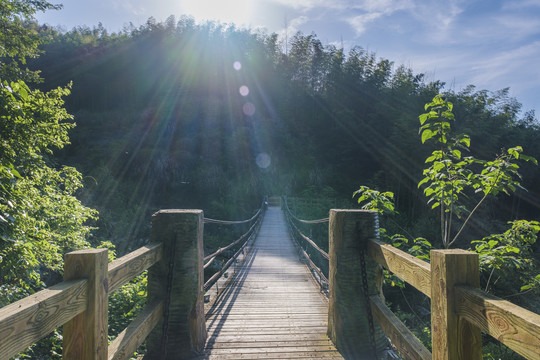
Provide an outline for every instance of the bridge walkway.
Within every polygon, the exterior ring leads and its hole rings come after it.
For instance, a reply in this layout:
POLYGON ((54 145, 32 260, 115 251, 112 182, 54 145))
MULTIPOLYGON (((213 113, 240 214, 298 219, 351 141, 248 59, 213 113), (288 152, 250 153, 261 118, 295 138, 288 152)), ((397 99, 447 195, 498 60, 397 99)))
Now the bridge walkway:
POLYGON ((282 210, 278 207, 270 206, 267 210, 260 230, 250 254, 236 273, 229 286, 207 313, 207 324, 208 337, 204 354, 198 359, 343 359, 326 334, 328 305, 327 299, 320 291, 307 268, 299 259, 299 255, 290 236, 282 210))

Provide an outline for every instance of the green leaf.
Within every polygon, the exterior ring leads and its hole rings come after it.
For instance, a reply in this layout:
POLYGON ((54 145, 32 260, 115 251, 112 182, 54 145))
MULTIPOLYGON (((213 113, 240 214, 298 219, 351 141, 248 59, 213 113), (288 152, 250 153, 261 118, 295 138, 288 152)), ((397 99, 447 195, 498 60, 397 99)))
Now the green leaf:
POLYGON ((435 136, 435 133, 432 131, 428 129, 427 129, 422 132, 421 139, 422 143, 424 143, 428 140, 434 136, 435 136))
POLYGON ((454 157, 458 159, 461 159, 461 155, 462 155, 461 151, 460 151, 456 149, 453 149, 455 150, 451 150, 453 151, 451 152, 454 157))

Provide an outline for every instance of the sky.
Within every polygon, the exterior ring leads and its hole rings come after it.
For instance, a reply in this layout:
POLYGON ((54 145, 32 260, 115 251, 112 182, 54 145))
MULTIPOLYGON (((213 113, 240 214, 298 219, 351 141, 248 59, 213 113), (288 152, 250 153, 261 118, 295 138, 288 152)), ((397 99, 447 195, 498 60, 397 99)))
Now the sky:
POLYGON ((139 27, 151 16, 162 22, 169 16, 191 15, 198 22, 213 20, 271 33, 278 33, 283 38, 292 36, 298 31, 308 34, 314 32, 324 45, 332 44, 347 50, 356 45, 375 52, 377 56, 394 62, 395 66, 403 65, 424 74, 427 81, 441 80, 446 83, 445 89, 459 91, 471 83, 478 89, 494 91, 509 87, 511 95, 523 104, 523 111, 534 110, 540 119, 540 0, 248 0, 64 0, 62 10, 37 14, 38 21, 67 30, 79 25, 95 26, 100 22, 111 32, 119 31, 130 23, 139 27))

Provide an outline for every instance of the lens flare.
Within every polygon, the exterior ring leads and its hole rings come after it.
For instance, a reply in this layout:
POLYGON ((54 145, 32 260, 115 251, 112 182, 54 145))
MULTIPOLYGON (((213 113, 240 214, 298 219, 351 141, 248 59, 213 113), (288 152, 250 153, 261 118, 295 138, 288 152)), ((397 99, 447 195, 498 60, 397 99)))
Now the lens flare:
POLYGON ((239 61, 235 61, 233 64, 233 68, 238 71, 241 70, 242 66, 242 65, 239 61))
POLYGON ((271 157, 266 153, 261 153, 256 156, 256 162, 257 166, 263 169, 265 169, 269 167, 271 163, 271 157))
POLYGON ((254 104, 250 103, 252 102, 248 102, 243 105, 243 112, 245 115, 250 116, 254 115, 256 110, 254 104))
POLYGON ((247 86, 243 85, 239 88, 239 93, 243 96, 247 96, 249 93, 249 88, 247 86))

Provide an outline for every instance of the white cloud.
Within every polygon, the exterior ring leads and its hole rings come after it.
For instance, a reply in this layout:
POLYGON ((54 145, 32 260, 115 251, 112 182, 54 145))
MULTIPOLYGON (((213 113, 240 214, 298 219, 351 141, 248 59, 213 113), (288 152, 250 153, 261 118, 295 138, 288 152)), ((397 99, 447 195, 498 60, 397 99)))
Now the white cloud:
POLYGON ((415 7, 414 0, 365 0, 354 4, 352 8, 361 10, 365 11, 369 13, 378 13, 389 14, 393 13, 397 11, 411 9, 415 7))
POLYGON ((519 38, 523 38, 532 35, 540 33, 540 19, 536 17, 529 17, 524 14, 517 14, 515 15, 505 15, 495 18, 498 24, 502 25, 504 28, 503 30, 506 36, 510 36, 519 38))
POLYGON ((533 7, 540 7, 540 0, 521 0, 523 1, 515 0, 509 0, 511 1, 507 1, 502 7, 502 10, 521 10, 533 7))
POLYGON ((310 19, 306 16, 300 16, 298 17, 293 19, 287 22, 287 27, 278 32, 278 36, 279 35, 281 39, 285 39, 286 36, 290 38, 291 37, 299 31, 300 26, 308 22, 309 20, 310 19))
POLYGON ((145 14, 148 12, 145 6, 144 7, 144 2, 137 1, 123 0, 116 0, 112 3, 113 7, 122 11, 127 11, 127 12, 136 16, 140 16, 145 14))
POLYGON ((307 11, 311 10, 315 8, 326 9, 343 9, 346 3, 342 0, 333 1, 323 0, 268 0, 268 1, 298 10, 307 11))
POLYGON ((534 42, 493 54, 484 58, 479 58, 471 68, 472 75, 471 82, 480 84, 484 86, 493 86, 496 84, 507 84, 515 90, 520 90, 534 86, 540 82, 540 68, 534 65, 540 57, 540 41, 534 42))
POLYGON ((384 15, 383 13, 377 12, 372 13, 368 13, 364 14, 351 18, 347 19, 347 22, 352 26, 355 31, 357 36, 361 35, 363 33, 367 30, 367 25, 372 22, 384 15))

